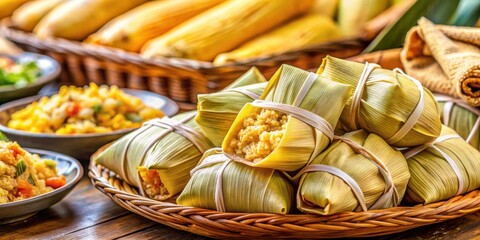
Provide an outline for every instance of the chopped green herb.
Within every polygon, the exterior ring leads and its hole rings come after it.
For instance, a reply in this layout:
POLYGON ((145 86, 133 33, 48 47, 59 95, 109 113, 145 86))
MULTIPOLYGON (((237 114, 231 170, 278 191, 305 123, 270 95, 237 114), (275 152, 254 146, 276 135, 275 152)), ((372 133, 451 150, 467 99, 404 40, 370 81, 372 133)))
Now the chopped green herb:
POLYGON ((0 141, 9 141, 9 140, 1 131, 0 134, 0 141))
POLYGON ((24 173, 26 171, 27 167, 26 162, 23 160, 19 161, 16 165, 16 177, 18 177, 24 173))
POLYGON ((103 104, 99 103, 97 104, 96 104, 92 107, 94 111, 94 113, 100 113, 102 110, 102 105, 103 104))
POLYGON ((28 177, 28 181, 31 185, 36 186, 36 185, 31 175, 28 177))
POLYGON ((36 62, 35 61, 23 63, 18 64, 14 63, 11 67, 0 68, 0 85, 13 85, 16 87, 23 87, 27 85, 36 81, 41 74, 41 70, 38 66, 36 62))
POLYGON ((133 113, 129 113, 127 114, 126 115, 126 119, 133 122, 142 122, 142 120, 141 116, 138 115, 133 113))

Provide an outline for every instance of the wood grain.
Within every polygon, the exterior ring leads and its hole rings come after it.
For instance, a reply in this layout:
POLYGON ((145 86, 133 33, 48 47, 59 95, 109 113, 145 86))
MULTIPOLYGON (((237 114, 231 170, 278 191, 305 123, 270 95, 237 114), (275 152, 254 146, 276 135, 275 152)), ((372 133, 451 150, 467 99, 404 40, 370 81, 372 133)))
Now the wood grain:
MULTIPOLYGON (((207 238, 178 230, 165 226, 131 213, 118 206, 107 197, 94 188, 90 182, 89 178, 85 176, 79 184, 66 199, 46 210, 40 212, 32 218, 19 222, 0 226, 0 239, 123 239, 161 239, 178 240, 182 239, 195 240, 206 240, 207 238)), ((455 220, 415 229, 401 233, 371 239, 382 240, 392 239, 397 240, 444 240, 471 239, 480 240, 480 211, 455 220)))

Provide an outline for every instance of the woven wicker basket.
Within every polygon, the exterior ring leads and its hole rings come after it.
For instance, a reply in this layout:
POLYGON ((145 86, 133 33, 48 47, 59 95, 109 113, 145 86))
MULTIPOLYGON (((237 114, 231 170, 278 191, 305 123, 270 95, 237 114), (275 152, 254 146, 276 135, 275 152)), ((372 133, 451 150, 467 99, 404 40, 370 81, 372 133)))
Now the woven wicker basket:
POLYGON ((61 82, 77 85, 84 85, 91 81, 101 84, 107 84, 136 89, 149 90, 169 97, 178 102, 182 109, 190 109, 195 108, 196 96, 200 93, 207 93, 219 91, 253 66, 258 68, 269 78, 279 66, 284 63, 306 69, 318 67, 325 56, 330 55, 342 58, 346 58, 359 54, 367 43, 356 38, 327 43, 314 47, 285 53, 280 55, 265 57, 239 63, 214 66, 210 62, 206 62, 183 59, 166 58, 146 59, 135 53, 131 53, 115 49, 60 39, 39 40, 32 34, 11 28, 8 19, 2 21, 1 34, 24 50, 49 55, 60 62, 64 70, 61 76, 61 82))
MULTIPOLYGON (((480 190, 476 190, 462 196, 457 196, 445 201, 424 205, 409 207, 400 207, 362 212, 352 212, 336 214, 328 216, 301 214, 282 215, 258 213, 251 214, 241 213, 225 213, 204 209, 182 206, 169 202, 162 202, 145 198, 139 195, 136 189, 127 184, 114 173, 100 165, 95 165, 92 160, 89 170, 89 175, 95 187, 125 209, 162 224, 178 229, 209 237, 234 239, 239 238, 329 238, 352 237, 367 237, 385 235, 404 231, 414 228, 457 218, 480 210, 480 190)), ((375 62, 385 67, 392 68, 401 66, 399 58, 400 49, 395 49, 352 58, 353 60, 375 62)))

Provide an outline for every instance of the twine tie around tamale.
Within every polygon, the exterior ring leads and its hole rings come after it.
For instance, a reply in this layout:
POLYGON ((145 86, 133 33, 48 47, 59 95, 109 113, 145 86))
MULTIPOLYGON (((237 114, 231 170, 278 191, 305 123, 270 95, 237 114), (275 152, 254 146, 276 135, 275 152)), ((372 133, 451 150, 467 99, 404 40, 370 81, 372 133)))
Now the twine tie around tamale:
POLYGON ((443 120, 443 124, 448 126, 450 122, 451 114, 454 106, 457 105, 463 108, 468 110, 473 113, 477 115, 477 118, 469 134, 466 139, 466 142, 470 144, 473 139, 473 138, 480 128, 480 110, 477 108, 473 107, 470 105, 465 103, 463 100, 444 95, 436 94, 435 95, 436 100, 440 102, 440 101, 445 102, 443 110, 442 118, 443 120))
POLYGON ((260 97, 260 95, 256 93, 255 93, 243 88, 236 88, 227 90, 228 91, 237 92, 242 94, 254 100, 259 99, 260 97))
MULTIPOLYGON (((404 138, 407 133, 412 129, 422 113, 424 108, 424 89, 419 81, 406 74, 399 68, 395 68, 393 72, 404 75, 407 79, 411 80, 417 87, 420 93, 420 97, 418 103, 413 111, 402 126, 393 136, 386 140, 387 143, 391 145, 394 144, 404 138)), ((360 115, 360 106, 363 95, 369 75, 373 72, 373 70, 380 67, 379 65, 366 62, 364 69, 360 77, 353 95, 352 102, 350 109, 350 128, 353 130, 358 130, 360 127, 358 123, 361 120, 360 115)))
MULTIPOLYGON (((209 142, 203 135, 199 133, 194 129, 183 124, 195 117, 196 113, 195 112, 188 115, 184 118, 179 121, 174 120, 169 118, 159 118, 148 121, 142 124, 144 127, 128 140, 124 149, 122 153, 121 166, 121 171, 124 177, 133 183, 135 181, 129 177, 127 173, 127 165, 126 167, 127 159, 127 152, 130 147, 132 142, 141 134, 147 131, 153 127, 157 127, 162 128, 168 130, 163 132, 151 141, 147 145, 143 150, 140 156, 139 166, 143 165, 146 155, 151 148, 157 141, 161 139, 168 134, 172 132, 176 132, 186 138, 195 145, 195 146, 202 154, 210 148, 209 142)), ((142 185, 139 181, 137 184, 142 195, 145 195, 144 190, 142 185)))
POLYGON ((418 154, 426 149, 430 147, 437 151, 448 163, 452 168, 454 172, 458 179, 458 190, 456 194, 457 195, 458 195, 462 194, 465 190, 464 188, 465 184, 459 167, 451 157, 435 145, 438 143, 440 143, 450 139, 458 138, 462 139, 459 135, 455 134, 448 134, 450 135, 445 135, 438 137, 435 141, 413 148, 404 154, 404 155, 407 160, 412 157, 418 154))
MULTIPOLYGON (((193 176, 195 172, 201 169, 221 163, 223 163, 217 173, 216 177, 216 181, 214 193, 214 198, 216 210, 222 212, 226 212, 223 190, 223 175, 226 168, 229 164, 233 162, 233 160, 227 157, 223 152, 221 148, 215 148, 210 151, 217 151, 216 155, 211 156, 210 158, 216 156, 216 159, 213 159, 208 162, 204 163, 200 163, 200 164, 190 171, 190 175, 193 176)), ((272 174, 276 171, 272 169, 272 174)))
MULTIPOLYGON (((339 169, 334 167, 321 164, 312 164, 307 166, 298 173, 294 178, 295 182, 304 174, 310 172, 326 172, 335 175, 344 181, 351 189, 358 202, 360 207, 363 211, 367 211, 369 209, 376 209, 380 208, 390 201, 392 202, 392 206, 397 206, 400 199, 392 178, 390 173, 382 161, 374 154, 359 144, 349 139, 335 135, 334 140, 340 140, 348 145, 356 152, 371 160, 378 170, 385 182, 385 186, 384 191, 377 201, 368 208, 366 202, 363 192, 357 182, 346 173, 339 169)), ((299 198, 298 193, 296 198, 299 198)), ((300 199, 297 199, 298 202, 300 199)))
POLYGON ((380 68, 380 66, 376 64, 371 64, 367 62, 366 61, 364 69, 360 77, 353 95, 352 99, 352 103, 350 107, 350 128, 353 130, 358 130, 359 128, 357 121, 357 118, 359 118, 360 109, 360 105, 363 95, 368 77, 372 73, 374 69, 379 68, 380 68))
MULTIPOLYGON (((296 118, 302 121, 312 127, 322 132, 332 141, 334 134, 334 129, 328 121, 316 114, 307 110, 300 108, 299 105, 300 105, 315 81, 319 76, 316 74, 310 72, 307 77, 303 84, 292 105, 262 100, 256 100, 251 103, 252 106, 257 107, 264 109, 268 109, 278 111, 296 118)), ((234 154, 228 153, 224 153, 227 157, 236 161, 244 162, 244 159, 234 154)))

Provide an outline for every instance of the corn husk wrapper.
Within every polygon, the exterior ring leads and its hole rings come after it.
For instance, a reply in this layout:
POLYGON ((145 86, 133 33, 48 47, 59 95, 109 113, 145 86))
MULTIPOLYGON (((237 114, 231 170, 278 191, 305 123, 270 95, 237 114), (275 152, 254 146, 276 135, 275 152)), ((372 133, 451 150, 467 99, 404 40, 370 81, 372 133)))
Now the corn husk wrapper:
POLYGON ((313 4, 313 0, 284 0, 280 1, 262 0, 244 0, 240 1, 227 1, 194 17, 174 28, 165 34, 149 41, 142 47, 141 52, 143 57, 173 57, 186 58, 204 61, 212 61, 218 54, 232 50, 252 38, 267 31, 296 16, 307 11, 313 4))
POLYGON ((235 160, 251 166, 269 168, 285 171, 296 171, 305 165, 312 156, 316 156, 328 146, 333 136, 333 129, 348 98, 352 88, 347 85, 331 81, 330 80, 288 65, 282 65, 270 80, 260 99, 245 105, 240 112, 229 130, 222 144, 222 148, 229 157, 235 160), (279 145, 267 156, 261 160, 252 162, 235 155, 229 145, 243 127, 243 122, 248 116, 258 114, 263 109, 270 109, 289 114, 285 133, 279 145))
POLYGON ((436 99, 438 102, 439 108, 441 113, 442 123, 455 131, 468 143, 476 149, 480 149, 480 109, 471 106, 464 102, 463 100, 445 95, 439 94, 434 94, 436 99))
POLYGON ((399 70, 393 71, 379 68, 375 68, 368 74, 364 85, 359 84, 363 71, 371 66, 327 56, 324 60, 317 73, 321 76, 343 83, 355 86, 355 91, 342 113, 337 129, 348 132, 358 129, 364 129, 378 135, 395 147, 407 147, 420 145, 434 140, 439 136, 441 129, 440 115, 437 104, 432 93, 428 89, 421 87, 420 83, 399 70), (356 101, 358 109, 353 111, 356 101), (358 92, 358 100, 354 100, 358 92))
POLYGON ((393 207, 399 204, 405 192, 410 175, 406 161, 401 152, 391 147, 381 138, 375 134, 370 134, 363 130, 359 130, 344 135, 340 137, 347 140, 337 140, 294 177, 300 180, 297 195, 297 208, 306 213, 312 213, 326 215, 342 212, 359 211, 370 209, 379 209, 393 207), (312 169, 319 165, 322 169, 312 169), (353 184, 349 184, 348 177, 353 184), (332 173, 328 171, 334 169, 332 173), (342 178, 342 174, 347 176, 342 178))
POLYGON ((220 146, 225 136, 238 113, 245 104, 259 98, 266 86, 266 80, 257 68, 253 67, 222 91, 216 93, 206 94, 198 94, 197 115, 195 119, 204 132, 206 137, 216 146, 220 146))
POLYGON ((330 17, 319 14, 308 14, 293 20, 271 31, 261 35, 245 43, 232 51, 220 54, 214 59, 214 64, 224 64, 228 62, 236 62, 258 57, 280 54, 285 52, 313 46, 329 41, 339 39, 342 35, 337 25, 330 17))
POLYGON ((3 0, 1 1, 0 2, 0 19, 10 16, 15 10, 23 4, 31 0, 3 0))
POLYGON ((177 199, 177 204, 182 205, 202 208, 213 209, 224 212, 267 213, 272 213, 285 214, 289 212, 293 201, 294 189, 286 177, 281 173, 272 169, 260 168, 256 168, 232 161, 222 153, 221 149, 211 149, 205 153, 199 165, 192 172, 192 177, 185 188, 177 199))
POLYGON ((99 154, 94 160, 98 163, 117 173, 123 179, 130 184, 140 188, 142 192, 143 186, 138 171, 139 165, 148 169, 156 169, 160 179, 167 193, 157 198, 161 200, 167 199, 180 192, 187 183, 190 177, 188 172, 194 168, 205 151, 214 146, 202 134, 200 129, 194 119, 196 112, 192 111, 176 115, 171 118, 156 119, 148 122, 142 127, 119 139, 99 154), (170 126, 177 124, 175 129, 170 126), (197 146, 193 140, 198 142, 197 146), (161 123, 166 123, 166 125, 161 125, 161 123), (153 121, 152 125, 148 124, 153 121))
POLYGON ((408 185, 406 197, 406 201, 426 204, 443 200, 480 188, 480 152, 466 142, 453 130, 443 125, 441 136, 431 144, 420 146, 411 150, 405 154, 412 177, 408 185))

